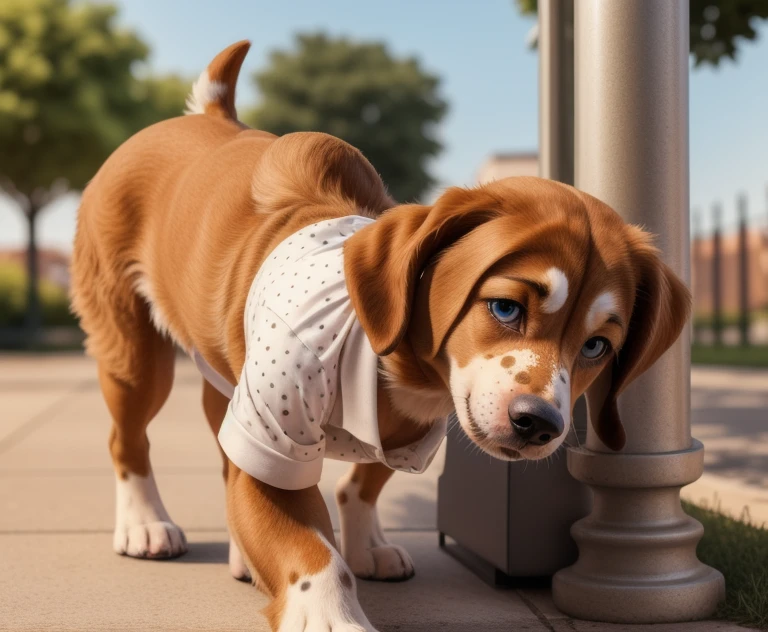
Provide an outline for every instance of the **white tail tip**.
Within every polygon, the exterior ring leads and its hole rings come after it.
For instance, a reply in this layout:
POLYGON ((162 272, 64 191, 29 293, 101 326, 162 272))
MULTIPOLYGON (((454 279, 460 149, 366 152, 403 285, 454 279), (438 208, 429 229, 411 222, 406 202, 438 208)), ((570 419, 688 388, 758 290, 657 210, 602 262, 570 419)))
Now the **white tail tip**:
POLYGON ((201 74, 197 80, 193 85, 192 90, 186 100, 186 107, 183 114, 205 114, 207 106, 220 100, 226 92, 226 85, 217 81, 211 81, 209 73, 206 69, 201 74))

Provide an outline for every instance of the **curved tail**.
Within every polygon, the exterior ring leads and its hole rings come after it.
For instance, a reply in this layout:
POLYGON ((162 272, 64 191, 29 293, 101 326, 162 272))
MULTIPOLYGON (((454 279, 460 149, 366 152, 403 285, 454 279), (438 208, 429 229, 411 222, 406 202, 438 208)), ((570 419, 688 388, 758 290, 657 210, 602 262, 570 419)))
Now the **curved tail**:
POLYGON ((244 59, 251 45, 249 41, 243 40, 230 46, 219 53, 202 73, 193 86, 192 91, 186 101, 185 114, 205 114, 237 121, 237 115, 235 107, 235 89, 238 75, 244 59))

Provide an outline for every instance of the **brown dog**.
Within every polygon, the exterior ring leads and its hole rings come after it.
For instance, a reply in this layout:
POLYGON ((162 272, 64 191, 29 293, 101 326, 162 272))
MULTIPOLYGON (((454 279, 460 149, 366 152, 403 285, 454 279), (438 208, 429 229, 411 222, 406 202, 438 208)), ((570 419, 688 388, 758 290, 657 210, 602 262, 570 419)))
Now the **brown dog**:
POLYGON ((605 204, 568 186, 536 178, 512 178, 474 189, 449 188, 433 205, 394 205, 375 170, 357 150, 332 136, 301 132, 280 137, 249 129, 237 121, 234 106, 235 81, 249 45, 243 41, 221 52, 196 84, 188 106, 195 114, 156 124, 126 141, 106 162, 83 193, 73 259, 73 305, 88 336, 87 349, 97 361, 101 387, 114 422, 109 444, 117 476, 116 551, 136 557, 173 557, 186 551, 185 537, 165 511, 152 475, 146 428, 166 400, 173 382, 175 344, 196 357, 204 373, 203 407, 223 446, 233 575, 252 579, 273 599, 265 612, 274 630, 374 630, 359 607, 353 575, 371 579, 407 579, 414 571, 407 552, 385 541, 374 503, 393 470, 423 471, 445 432, 445 417, 455 409, 464 431, 484 450, 500 459, 543 458, 555 452, 568 432, 573 402, 586 390, 597 436, 609 447, 620 450, 625 440, 616 407, 616 396, 675 342, 688 316, 690 297, 685 285, 660 260, 646 233, 625 223, 605 204), (325 455, 357 462, 336 489, 342 525, 340 555, 317 481, 325 455))

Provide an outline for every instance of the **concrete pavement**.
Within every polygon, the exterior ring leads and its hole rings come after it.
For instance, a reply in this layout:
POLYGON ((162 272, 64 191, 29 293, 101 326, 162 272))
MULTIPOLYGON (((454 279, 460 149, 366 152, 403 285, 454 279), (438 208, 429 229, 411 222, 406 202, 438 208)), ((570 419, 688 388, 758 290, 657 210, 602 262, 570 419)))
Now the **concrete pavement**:
POLYGON ((717 507, 737 517, 745 513, 757 524, 768 523, 768 370, 706 367, 694 367, 691 378, 692 434, 705 444, 705 472, 699 480, 683 489, 682 497, 698 504, 717 507))
MULTIPOLYGON (((267 630, 259 611, 266 601, 254 588, 232 580, 227 571, 227 540, 219 455, 200 408, 200 378, 191 362, 179 360, 174 392, 150 430, 155 474, 169 513, 187 532, 191 551, 179 560, 163 562, 137 560, 116 556, 111 550, 114 504, 113 472, 106 448, 109 424, 91 361, 79 355, 9 356, 0 359, 0 630, 26 631, 155 630, 267 630)), ((391 539, 409 549, 418 567, 415 579, 398 585, 357 581, 361 601, 370 619, 383 632, 506 630, 556 631, 637 630, 646 626, 615 626, 570 620, 554 609, 548 590, 524 584, 515 589, 493 590, 437 547, 435 524, 436 484, 444 463, 442 453, 424 476, 396 473, 380 502, 382 524, 391 539)), ((742 492, 754 515, 768 516, 768 501, 757 492, 768 473, 768 454, 760 448, 766 411, 768 373, 696 370, 693 378, 694 434, 706 442, 708 479, 690 486, 694 496, 709 497, 724 481, 742 492)), ((335 527, 338 523, 332 496, 333 485, 348 465, 327 460, 321 484, 335 527)), ((742 629, 723 622, 652 626, 654 631, 701 632, 742 629)))

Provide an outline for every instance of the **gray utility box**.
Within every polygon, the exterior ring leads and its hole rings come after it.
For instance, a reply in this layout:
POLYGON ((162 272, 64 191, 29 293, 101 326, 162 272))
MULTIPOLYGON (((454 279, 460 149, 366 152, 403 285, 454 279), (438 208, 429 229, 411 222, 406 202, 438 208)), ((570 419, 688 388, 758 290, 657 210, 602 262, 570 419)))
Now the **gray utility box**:
MULTIPOLYGON (((438 484, 438 515, 437 522, 441 547, 470 568, 488 583, 499 585, 514 583, 514 578, 551 576, 557 571, 575 562, 578 554, 577 547, 570 534, 571 525, 591 512, 592 494, 587 486, 575 480, 568 472, 564 447, 546 461, 504 462, 479 451, 464 433, 457 420, 453 418, 447 438, 445 468, 438 484), (446 543, 446 536, 455 542, 446 543)), ((586 405, 582 396, 574 408, 574 425, 567 440, 568 444, 584 443, 586 436, 586 405)))

